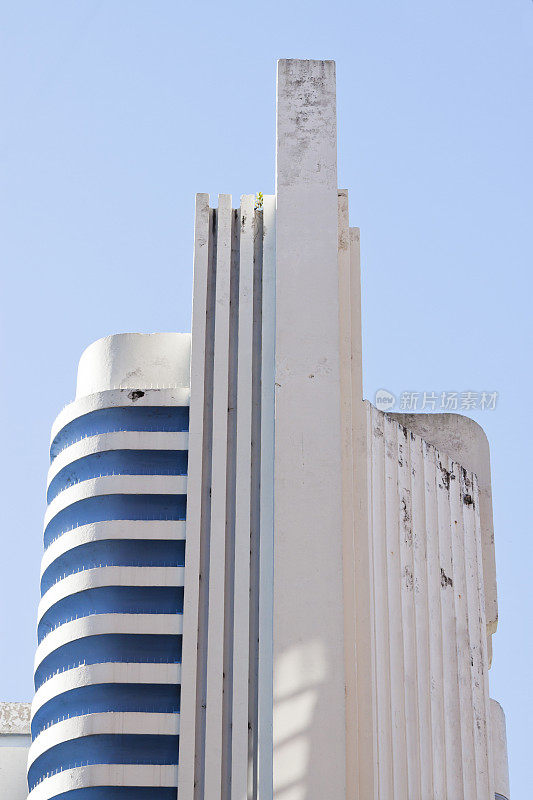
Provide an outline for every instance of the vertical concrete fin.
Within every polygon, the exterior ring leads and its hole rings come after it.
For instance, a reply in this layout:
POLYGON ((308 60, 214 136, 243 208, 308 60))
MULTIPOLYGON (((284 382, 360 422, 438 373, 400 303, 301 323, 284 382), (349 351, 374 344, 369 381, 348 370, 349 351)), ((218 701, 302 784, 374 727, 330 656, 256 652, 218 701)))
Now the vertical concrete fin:
POLYGON ((257 209, 254 195, 243 196, 240 209, 232 209, 230 196, 220 196, 218 209, 210 209, 207 195, 197 196, 193 314, 194 352, 191 369, 194 394, 190 410, 190 446, 184 615, 182 715, 189 735, 183 736, 180 751, 179 792, 190 800, 272 798, 272 605, 274 365, 275 197, 264 197, 264 209, 257 209), (263 316, 263 279, 266 287, 266 312, 263 316))
POLYGON ((254 242, 256 225, 254 208, 255 196, 249 195, 242 197, 239 217, 240 237, 239 299, 237 370, 237 396, 235 504, 234 601, 232 721, 232 743, 231 796, 233 800, 242 800, 247 797, 248 777, 249 714, 248 706, 250 659, 250 563, 252 496, 252 417, 254 305, 254 242))
POLYGON ((368 545, 367 470, 366 436, 365 431, 366 416, 362 398, 361 327, 359 229, 349 227, 348 191, 338 190, 338 263, 339 287, 340 375, 342 442, 343 580, 346 695, 346 798, 352 800, 358 797, 372 797, 372 791, 359 766, 359 759, 364 763, 373 763, 372 749, 371 700, 365 688, 359 697, 357 687, 370 664, 361 659, 360 670, 357 663, 357 651, 370 652, 368 603, 363 601, 362 585, 368 585, 368 545))
POLYGON ((180 714, 182 729, 190 731, 191 735, 182 737, 180 742, 179 795, 182 800, 192 800, 195 796, 195 776, 202 768, 196 761, 203 755, 203 737, 205 733, 205 699, 202 673, 205 665, 205 619, 200 618, 200 606, 206 611, 206 601, 201 599, 206 577, 202 563, 202 545, 205 551, 206 528, 209 520, 210 453, 212 433, 211 400, 212 382, 214 273, 216 221, 215 214, 210 208, 208 194, 197 194, 196 199, 193 290, 191 375, 191 393, 187 501, 187 538, 185 574, 182 668, 182 680, 187 689, 182 693, 180 714))
POLYGON ((339 340, 338 221, 336 147, 335 66, 333 62, 284 60, 278 63, 277 142, 276 281, 276 348, 274 596, 274 795, 285 789, 308 799, 346 796, 344 634, 342 558, 343 554, 342 503, 339 476, 342 470, 339 340), (316 583, 320 573, 320 586, 327 587, 327 598, 316 583))
POLYGON ((217 434, 213 436, 211 459, 211 506, 209 564, 209 604, 207 642, 207 673, 205 759, 205 798, 221 797, 222 789, 223 724, 224 691, 226 687, 224 679, 224 636, 226 589, 225 567, 226 563, 228 438, 228 411, 230 356, 230 314, 233 212, 230 195, 220 195, 218 209, 216 275, 213 381, 213 429, 217 434))
POLYGON ((261 318, 257 321, 260 326, 261 345, 259 367, 260 373, 260 518, 258 608, 258 658, 257 783, 257 800, 271 800, 273 795, 273 604, 274 534, 274 417, 275 345, 276 208, 275 196, 265 194, 263 204, 261 294, 261 318))
POLYGON ((349 228, 348 191, 339 189, 338 240, 341 401, 343 457, 342 478, 344 611, 346 694, 346 795, 349 800, 373 798, 377 790, 376 705, 374 697, 369 688, 373 684, 374 656, 374 617, 371 613, 372 591, 372 556, 369 532, 369 478, 372 461, 368 445, 367 414, 363 402, 362 365, 360 245, 359 228, 349 228))

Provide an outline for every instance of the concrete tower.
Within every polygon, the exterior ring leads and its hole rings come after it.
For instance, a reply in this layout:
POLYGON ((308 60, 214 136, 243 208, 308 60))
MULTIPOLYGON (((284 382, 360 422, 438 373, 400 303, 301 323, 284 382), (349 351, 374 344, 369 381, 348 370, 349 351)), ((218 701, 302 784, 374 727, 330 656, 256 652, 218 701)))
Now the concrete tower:
POLYGON ((399 415, 382 413, 362 399, 359 231, 349 225, 348 192, 337 187, 335 63, 285 60, 278 67, 276 194, 257 200, 244 195, 236 209, 229 195, 220 195, 216 209, 202 193, 196 199, 192 334, 118 335, 95 343, 81 357, 76 400, 61 413, 53 427, 39 617, 29 770, 30 800, 139 800, 432 800, 509 798, 503 712, 489 697, 488 676, 497 611, 489 455, 485 435, 474 422, 458 415, 399 415))

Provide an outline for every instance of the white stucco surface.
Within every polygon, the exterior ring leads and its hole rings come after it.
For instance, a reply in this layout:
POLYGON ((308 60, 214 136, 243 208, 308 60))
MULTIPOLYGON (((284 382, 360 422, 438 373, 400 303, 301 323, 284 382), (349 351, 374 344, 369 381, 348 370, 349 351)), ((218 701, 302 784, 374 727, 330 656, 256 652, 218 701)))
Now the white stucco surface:
POLYGON ((107 713, 96 713, 77 716, 62 720, 45 729, 36 737, 31 745, 28 756, 28 768, 42 754, 59 743, 86 736, 109 734, 137 734, 142 731, 143 735, 179 735, 179 714, 136 712, 109 712, 107 713))
POLYGON ((44 518, 44 527, 62 510, 73 503, 86 498, 95 496, 117 494, 186 494, 187 488, 187 476, 147 475, 112 475, 89 479, 64 489, 48 506, 44 518))
POLYGON ((26 800, 28 792, 26 776, 26 769, 28 753, 31 741, 30 734, 30 703, 0 702, 0 797, 4 800, 26 800))
POLYGON ((66 770, 42 781, 29 795, 28 800, 50 800, 61 793, 81 788, 97 786, 133 786, 137 787, 166 786, 172 787, 177 785, 178 770, 177 766, 139 765, 122 765, 93 765, 66 770))
POLYGON ((342 458, 340 403, 337 160, 336 146, 335 64, 330 61, 282 60, 278 63, 276 261, 275 443, 274 466, 274 657, 274 798, 339 799, 345 797, 345 704, 341 486, 342 458))
POLYGON ((126 388, 105 390, 81 397, 66 405, 60 412, 52 424, 50 442, 54 439, 60 430, 77 417, 90 413, 96 410, 106 408, 136 406, 188 406, 190 399, 190 387, 180 388, 173 388, 158 388, 150 389, 146 388, 141 396, 133 390, 126 388))
POLYGON ((80 440, 67 447, 59 453, 52 463, 48 473, 48 485, 63 468, 88 455, 105 451, 118 450, 188 450, 188 432, 118 431, 109 433, 94 435, 80 440))
POLYGON ((82 355, 79 363, 76 398, 94 393, 119 388, 143 389, 147 387, 172 387, 185 388, 189 386, 190 351, 191 335, 187 333, 155 333, 151 334, 131 333, 124 333, 103 338, 90 345, 82 355))
POLYGON ((84 525, 66 532, 49 545, 43 556, 41 570, 41 576, 54 560, 69 550, 90 541, 110 539, 170 539, 181 540, 185 539, 185 521, 168 520, 117 520, 92 523, 84 525))
POLYGON ((50 633, 40 644, 37 649, 34 664, 34 669, 52 652, 64 644, 83 637, 111 633, 124 633, 178 635, 182 633, 182 616, 178 614, 134 614, 108 613, 79 618, 65 623, 50 633))

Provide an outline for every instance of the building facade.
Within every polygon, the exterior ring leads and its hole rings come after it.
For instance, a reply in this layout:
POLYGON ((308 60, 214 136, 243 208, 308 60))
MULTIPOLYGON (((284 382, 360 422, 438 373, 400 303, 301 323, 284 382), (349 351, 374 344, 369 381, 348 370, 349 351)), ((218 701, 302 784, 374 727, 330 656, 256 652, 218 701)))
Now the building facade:
POLYGON ((196 196, 192 334, 121 334, 95 342, 81 357, 75 401, 61 412, 53 427, 44 543, 28 774, 30 800, 97 800, 101 798, 181 800, 483 800, 509 797, 503 711, 490 699, 488 677, 497 612, 489 453, 485 435, 475 423, 457 415, 385 415, 363 400, 359 231, 349 225, 348 193, 337 186, 335 74, 334 62, 284 60, 278 66, 276 194, 263 197, 243 196, 237 208, 226 194, 211 208, 208 195, 196 196))
POLYGON ((29 703, 11 702, 0 702, 0 784, 1 796, 14 800, 26 800, 28 793, 26 776, 28 751, 31 743, 30 726, 30 716, 31 708, 29 703))

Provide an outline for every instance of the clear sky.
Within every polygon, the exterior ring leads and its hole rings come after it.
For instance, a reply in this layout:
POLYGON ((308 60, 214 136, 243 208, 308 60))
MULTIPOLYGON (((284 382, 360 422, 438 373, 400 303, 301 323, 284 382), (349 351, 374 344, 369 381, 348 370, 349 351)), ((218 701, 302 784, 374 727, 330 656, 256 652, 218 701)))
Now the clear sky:
POLYGON ((472 411, 491 441, 500 618, 491 673, 491 694, 503 704, 507 715, 513 800, 531 798, 533 550, 529 419, 532 406, 531 347, 533 2, 529 0, 370 0, 246 3, 115 0, 1 1, 0 6, 0 252, 2 271, 2 512, 0 576, 0 698, 30 700, 49 428, 58 411, 73 398, 77 360, 90 341, 118 331, 189 330, 194 193, 233 193, 273 192, 275 113, 275 60, 281 57, 336 59, 338 76, 339 184, 350 189, 351 222, 362 230, 365 394, 372 401, 377 389, 421 394, 460 391, 499 393, 496 409, 472 411))

